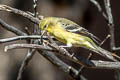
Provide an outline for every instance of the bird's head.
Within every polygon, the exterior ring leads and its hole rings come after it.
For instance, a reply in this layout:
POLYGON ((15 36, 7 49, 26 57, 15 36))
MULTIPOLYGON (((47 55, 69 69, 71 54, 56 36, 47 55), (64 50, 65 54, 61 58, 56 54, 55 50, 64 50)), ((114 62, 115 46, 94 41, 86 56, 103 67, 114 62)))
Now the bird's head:
POLYGON ((48 28, 56 24, 57 20, 57 18, 55 17, 47 17, 43 19, 40 21, 39 27, 43 30, 47 27, 48 28))
POLYGON ((46 28, 49 21, 45 18, 41 20, 39 26, 40 29, 44 30, 46 28))

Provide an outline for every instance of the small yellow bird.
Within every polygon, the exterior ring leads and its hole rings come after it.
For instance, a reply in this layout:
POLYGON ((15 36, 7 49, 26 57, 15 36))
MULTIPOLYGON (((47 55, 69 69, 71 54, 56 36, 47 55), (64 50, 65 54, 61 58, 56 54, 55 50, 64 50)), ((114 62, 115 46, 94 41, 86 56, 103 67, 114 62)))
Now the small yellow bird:
POLYGON ((89 30, 86 30, 86 29, 82 27, 70 20, 64 18, 54 17, 47 17, 43 19, 40 22, 39 27, 43 30, 47 31, 50 35, 54 36, 57 40, 67 45, 68 46, 62 46, 65 47, 73 47, 71 46, 78 47, 82 47, 90 50, 97 53, 102 56, 111 60, 116 61, 117 61, 112 55, 109 51, 103 49, 95 44, 93 41, 94 39, 96 42, 96 39, 99 39, 92 34, 87 31, 89 30), (80 34, 75 33, 78 31, 80 34))

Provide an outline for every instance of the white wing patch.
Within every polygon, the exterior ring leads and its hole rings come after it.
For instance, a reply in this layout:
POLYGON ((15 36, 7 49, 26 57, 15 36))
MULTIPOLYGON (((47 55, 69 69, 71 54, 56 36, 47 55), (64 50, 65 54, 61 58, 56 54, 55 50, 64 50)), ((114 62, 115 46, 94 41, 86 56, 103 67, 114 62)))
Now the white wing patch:
POLYGON ((93 49, 96 49, 92 44, 86 41, 86 42, 83 43, 93 49))

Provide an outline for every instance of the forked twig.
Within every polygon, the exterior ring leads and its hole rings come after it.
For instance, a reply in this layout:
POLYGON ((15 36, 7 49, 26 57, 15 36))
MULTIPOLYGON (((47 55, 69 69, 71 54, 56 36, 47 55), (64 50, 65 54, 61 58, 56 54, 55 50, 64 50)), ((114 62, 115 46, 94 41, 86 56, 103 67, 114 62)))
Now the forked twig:
MULTIPOLYGON (((28 51, 27 56, 25 56, 25 58, 22 63, 19 70, 17 80, 21 80, 22 79, 22 75, 25 68, 33 57, 35 53, 36 50, 34 50, 30 48, 28 51), (24 63, 28 62, 27 63, 27 64, 24 63)), ((37 18, 37 0, 33 0, 34 4, 33 9, 34 7, 34 17, 37 18), (36 6, 35 7, 35 5, 36 5, 36 6)), ((34 24, 34 25, 33 33, 31 34, 37 34, 38 28, 37 24, 34 24)), ((30 43, 34 43, 32 44, 37 43, 35 41, 37 40, 30 40, 29 44, 30 43)))
POLYGON ((88 0, 91 2, 97 7, 99 12, 101 12, 101 13, 106 20, 108 20, 108 18, 104 11, 103 11, 101 6, 100 5, 96 0, 88 0))
POLYGON ((1 3, 0 7, 0 11, 5 11, 14 13, 22 16, 28 19, 34 23, 39 24, 40 20, 38 18, 34 17, 28 13, 17 9, 11 7, 6 5, 2 5, 1 3))
POLYGON ((111 9, 111 7, 110 0, 104 0, 105 7, 108 18, 108 24, 111 37, 110 38, 110 44, 111 50, 120 50, 120 47, 116 47, 115 45, 115 41, 114 28, 114 23, 112 14, 111 9))

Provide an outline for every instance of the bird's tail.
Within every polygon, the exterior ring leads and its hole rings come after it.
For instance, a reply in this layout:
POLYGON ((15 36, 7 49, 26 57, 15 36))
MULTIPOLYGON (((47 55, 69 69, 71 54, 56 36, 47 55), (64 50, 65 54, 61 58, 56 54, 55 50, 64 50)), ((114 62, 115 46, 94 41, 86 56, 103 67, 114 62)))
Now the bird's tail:
POLYGON ((119 61, 116 59, 115 58, 112 54, 112 53, 100 47, 96 47, 96 50, 94 52, 98 53, 100 55, 113 61, 119 61))
POLYGON ((114 58, 116 57, 112 55, 112 53, 96 45, 91 39, 86 37, 86 40, 89 41, 85 43, 86 46, 85 47, 90 50, 104 57, 113 61, 118 61, 118 60, 114 58))

